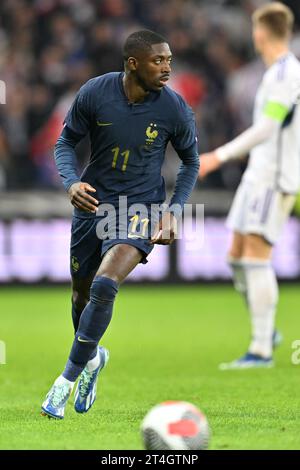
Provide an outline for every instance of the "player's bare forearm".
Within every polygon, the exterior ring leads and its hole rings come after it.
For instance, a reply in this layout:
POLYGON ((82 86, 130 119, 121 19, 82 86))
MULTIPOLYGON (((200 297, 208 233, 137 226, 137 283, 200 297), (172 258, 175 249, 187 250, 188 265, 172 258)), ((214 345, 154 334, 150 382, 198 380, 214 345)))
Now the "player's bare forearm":
POLYGON ((71 204, 75 207, 81 210, 92 213, 96 213, 99 203, 99 201, 87 193, 96 191, 97 190, 87 183, 83 182, 77 182, 72 184, 68 191, 70 198, 71 204))
POLYGON ((205 178, 208 174, 216 170, 221 166, 221 162, 217 155, 215 151, 210 152, 202 154, 200 157, 200 161, 199 178, 201 179, 205 178))
POLYGON ((150 244, 170 245, 174 240, 176 236, 177 232, 177 221, 174 215, 169 212, 163 214, 161 219, 157 225, 151 240, 150 244))

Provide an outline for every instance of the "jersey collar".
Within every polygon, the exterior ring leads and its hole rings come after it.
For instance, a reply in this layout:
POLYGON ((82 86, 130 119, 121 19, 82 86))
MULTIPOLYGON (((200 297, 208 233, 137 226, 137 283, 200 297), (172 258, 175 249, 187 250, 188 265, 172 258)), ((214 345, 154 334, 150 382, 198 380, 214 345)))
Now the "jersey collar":
POLYGON ((119 73, 119 75, 118 80, 120 93, 124 101, 126 101, 129 106, 136 107, 140 107, 149 106, 150 103, 154 101, 158 98, 158 93, 153 91, 150 91, 149 95, 147 95, 147 96, 143 102, 139 103, 129 103, 128 98, 125 93, 123 85, 123 78, 125 73, 124 71, 119 73))

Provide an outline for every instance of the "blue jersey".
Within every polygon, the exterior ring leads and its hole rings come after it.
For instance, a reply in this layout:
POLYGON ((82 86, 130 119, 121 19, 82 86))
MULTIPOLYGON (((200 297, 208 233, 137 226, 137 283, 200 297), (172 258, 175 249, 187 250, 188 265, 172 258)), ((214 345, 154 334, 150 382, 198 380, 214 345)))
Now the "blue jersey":
MULTIPOLYGON (((90 135, 91 147, 91 154, 89 162, 81 175, 80 180, 91 184, 98 192, 92 195, 102 202, 117 203, 119 196, 127 196, 129 202, 160 203, 165 200, 165 186, 161 171, 167 145, 170 141, 182 160, 191 157, 198 160, 198 154, 195 121, 193 111, 178 94, 166 86, 159 92, 150 92, 142 103, 129 103, 124 91, 122 80, 124 72, 113 72, 91 79, 80 89, 70 110, 65 118, 65 126, 79 136, 90 135)), ((79 179, 74 174, 64 174, 59 167, 66 188, 79 179)))

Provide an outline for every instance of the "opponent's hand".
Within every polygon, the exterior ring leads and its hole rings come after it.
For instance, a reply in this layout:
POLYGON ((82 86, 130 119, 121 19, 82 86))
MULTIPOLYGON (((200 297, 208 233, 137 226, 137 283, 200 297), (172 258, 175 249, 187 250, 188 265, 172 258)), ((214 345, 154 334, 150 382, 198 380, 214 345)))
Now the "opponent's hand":
POLYGON ((92 213, 96 213, 99 203, 99 201, 87 193, 92 192, 93 194, 97 190, 87 183, 83 182, 77 182, 72 184, 68 191, 69 196, 71 202, 73 206, 81 210, 92 213))
POLYGON ((152 235, 150 243, 153 244, 167 245, 171 244, 174 240, 177 232, 177 221, 175 217, 172 213, 165 212, 156 227, 153 235, 152 235))
POLYGON ((215 151, 207 153, 205 153, 200 156, 200 161, 199 178, 201 179, 205 178, 208 174, 218 169, 221 165, 221 163, 215 151))

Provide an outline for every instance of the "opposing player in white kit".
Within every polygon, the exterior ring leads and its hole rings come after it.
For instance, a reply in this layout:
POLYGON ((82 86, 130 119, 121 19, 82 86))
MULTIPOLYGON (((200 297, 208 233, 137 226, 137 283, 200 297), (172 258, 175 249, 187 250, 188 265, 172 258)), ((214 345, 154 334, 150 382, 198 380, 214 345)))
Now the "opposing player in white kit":
POLYGON ((226 223, 234 231, 232 244, 229 252, 228 261, 232 268, 235 288, 245 296, 251 317, 252 331, 252 339, 247 353, 241 358, 226 364, 221 364, 221 369, 237 369, 255 367, 269 367, 273 365, 272 349, 278 339, 274 328, 276 307, 278 299, 278 285, 271 262, 272 247, 277 240, 281 230, 292 209, 296 194, 300 187, 300 110, 296 100, 300 90, 300 63, 289 50, 289 41, 293 25, 293 15, 290 9, 281 3, 275 2, 257 9, 253 15, 253 39, 256 50, 261 56, 267 68, 261 84, 256 94, 253 125, 232 141, 214 151, 201 156, 200 179, 228 160, 250 153, 248 165, 236 194, 226 223))

